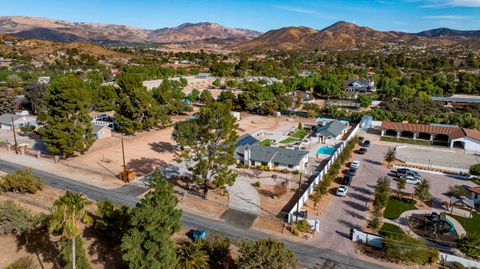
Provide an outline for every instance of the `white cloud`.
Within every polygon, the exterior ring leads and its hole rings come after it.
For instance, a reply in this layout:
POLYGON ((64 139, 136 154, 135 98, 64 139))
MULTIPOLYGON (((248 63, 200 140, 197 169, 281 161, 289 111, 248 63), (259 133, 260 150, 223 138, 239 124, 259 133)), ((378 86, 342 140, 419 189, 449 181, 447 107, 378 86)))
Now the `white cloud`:
POLYGON ((306 14, 312 14, 318 15, 319 13, 313 10, 301 8, 288 6, 274 6, 275 8, 291 12, 306 14))
POLYGON ((423 2, 426 4, 421 7, 426 8, 432 8, 453 7, 480 7, 480 0, 422 0, 418 2, 423 2))
POLYGON ((422 18, 427 19, 432 19, 436 20, 438 19, 445 20, 460 20, 467 19, 470 17, 458 15, 435 15, 433 16, 426 16, 422 18))

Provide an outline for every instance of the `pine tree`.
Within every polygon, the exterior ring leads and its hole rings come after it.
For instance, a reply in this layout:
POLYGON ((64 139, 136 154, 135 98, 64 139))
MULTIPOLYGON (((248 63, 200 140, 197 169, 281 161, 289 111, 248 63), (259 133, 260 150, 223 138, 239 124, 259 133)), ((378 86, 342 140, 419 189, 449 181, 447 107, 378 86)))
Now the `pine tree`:
POLYGON ((169 123, 170 119, 167 114, 168 110, 167 106, 160 106, 142 85, 140 77, 135 75, 128 74, 118 77, 118 83, 120 87, 118 101, 115 110, 116 112, 115 117, 119 126, 119 130, 124 133, 131 135, 138 131, 151 129, 158 126, 162 127, 169 123))
POLYGON ((93 130, 89 113, 89 108, 91 104, 91 93, 80 78, 74 75, 66 75, 54 81, 50 84, 46 99, 48 114, 45 121, 45 127, 41 128, 39 131, 50 153, 57 154, 64 156, 72 156, 77 152, 82 153, 88 150, 94 141, 93 136, 93 130))
POLYGON ((218 187, 233 184, 237 175, 229 169, 229 166, 234 164, 235 160, 233 156, 236 141, 238 137, 236 130, 238 126, 235 119, 230 113, 230 105, 217 102, 213 102, 202 108, 195 118, 185 121, 176 123, 172 136, 174 140, 181 145, 181 148, 190 149, 182 152, 183 159, 197 180, 204 184, 204 196, 207 197, 209 181, 218 187), (191 161, 193 166, 189 167, 191 161))
POLYGON ((286 249, 283 243, 274 240, 270 238, 266 239, 259 239, 258 241, 246 240, 240 241, 239 252, 239 256, 237 263, 238 268, 247 269, 259 268, 270 269, 292 269, 296 268, 296 259, 292 251, 286 249))
POLYGON ((176 208, 178 201, 171 186, 163 178, 158 170, 151 175, 149 186, 152 190, 141 201, 133 210, 131 220, 131 228, 123 238, 121 247, 124 252, 124 260, 128 262, 131 269, 142 268, 171 269, 176 267, 177 259, 172 239, 172 235, 180 230, 181 226, 181 210, 176 208))

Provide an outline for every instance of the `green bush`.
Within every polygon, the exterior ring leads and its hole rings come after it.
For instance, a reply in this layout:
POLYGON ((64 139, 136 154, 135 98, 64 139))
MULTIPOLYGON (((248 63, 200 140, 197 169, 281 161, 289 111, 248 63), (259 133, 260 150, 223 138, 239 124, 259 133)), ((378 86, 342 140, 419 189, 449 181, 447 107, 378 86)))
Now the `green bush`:
POLYGON ((480 247, 479 249, 480 243, 480 236, 479 236, 475 234, 470 234, 472 235, 465 236, 459 239, 458 240, 458 249, 468 256, 476 259, 480 259, 480 247))
POLYGON ((470 196, 470 192, 464 187, 462 186, 457 185, 449 187, 449 189, 447 193, 450 196, 457 197, 466 196, 464 197, 468 197, 470 196))
POLYGON ((466 267, 462 264, 458 262, 454 261, 456 262, 452 262, 452 264, 447 268, 454 269, 466 269, 466 267))
POLYGON ((20 127, 20 130, 24 133, 29 133, 34 131, 35 130, 35 126, 31 125, 24 125, 20 127))
POLYGON ((476 176, 480 176, 480 164, 474 164, 476 165, 472 165, 470 168, 470 174, 476 176))
POLYGON ((298 221, 297 221, 295 225, 298 231, 303 232, 305 233, 310 231, 311 229, 311 228, 307 220, 303 219, 298 221))
POLYGON ((408 263, 414 263, 424 265, 433 263, 437 261, 439 253, 438 249, 427 247, 425 241, 413 238, 409 236, 405 235, 396 235, 392 234, 384 237, 384 249, 386 256, 392 259, 408 263))
POLYGON ((8 174, 0 178, 0 189, 6 192, 10 192, 29 193, 33 194, 40 190, 43 190, 44 184, 39 178, 32 175, 30 169, 25 169, 23 170, 19 170, 13 173, 8 174))
POLYGON ((252 187, 253 186, 256 188, 260 188, 261 187, 261 183, 258 181, 254 182, 256 183, 252 183, 252 187))
POLYGON ((32 258, 30 257, 22 257, 15 261, 4 269, 36 269, 37 267, 34 263, 32 258))

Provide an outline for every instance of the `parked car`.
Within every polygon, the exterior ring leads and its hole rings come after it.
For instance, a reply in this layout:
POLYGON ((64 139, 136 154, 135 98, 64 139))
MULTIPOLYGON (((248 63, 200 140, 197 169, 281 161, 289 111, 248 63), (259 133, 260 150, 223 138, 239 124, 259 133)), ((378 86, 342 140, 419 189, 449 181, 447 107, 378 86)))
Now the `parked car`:
POLYGON ((358 169, 360 166, 360 161, 356 160, 354 160, 353 162, 352 160, 350 167, 353 168, 358 169))
POLYGON ((362 146, 367 148, 370 147, 371 142, 369 141, 371 140, 367 140, 363 142, 362 146))
POLYGON ((405 176, 404 178, 406 179, 406 183, 416 185, 420 184, 421 178, 420 178, 413 176, 405 176))
POLYGON ((352 167, 350 167, 347 173, 347 174, 352 176, 352 177, 356 175, 356 171, 358 170, 352 167))
POLYGON ((346 186, 350 185, 351 181, 353 178, 353 176, 347 174, 346 176, 345 174, 341 182, 341 185, 345 185, 346 186))
POLYGON ((397 168, 394 172, 393 170, 393 174, 398 177, 407 176, 413 176, 419 178, 421 178, 420 174, 418 172, 411 170, 407 168, 397 168))
MULTIPOLYGON (((305 211, 298 211, 298 217, 306 219, 308 218, 308 211, 304 210, 305 211)), ((293 214, 295 216, 297 216, 297 211, 294 211, 293 214)))
POLYGON ((365 154, 367 152, 367 148, 363 147, 362 147, 358 150, 358 154, 365 154))
POLYGON ((345 197, 348 191, 348 187, 344 185, 340 185, 337 189, 336 194, 338 196, 345 197))

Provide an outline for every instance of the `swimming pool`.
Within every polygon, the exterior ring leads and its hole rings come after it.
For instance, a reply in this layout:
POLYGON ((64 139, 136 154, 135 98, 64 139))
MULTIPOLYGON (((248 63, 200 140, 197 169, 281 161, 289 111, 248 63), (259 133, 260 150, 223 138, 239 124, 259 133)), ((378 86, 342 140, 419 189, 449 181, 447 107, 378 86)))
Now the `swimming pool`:
POLYGON ((336 148, 325 146, 323 147, 322 147, 317 150, 317 154, 322 154, 331 155, 335 152, 336 148))

